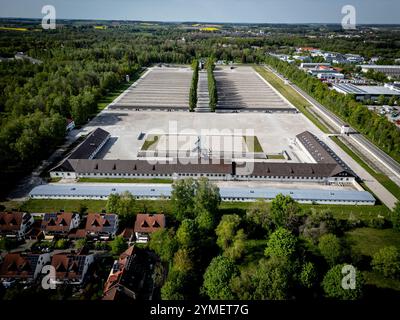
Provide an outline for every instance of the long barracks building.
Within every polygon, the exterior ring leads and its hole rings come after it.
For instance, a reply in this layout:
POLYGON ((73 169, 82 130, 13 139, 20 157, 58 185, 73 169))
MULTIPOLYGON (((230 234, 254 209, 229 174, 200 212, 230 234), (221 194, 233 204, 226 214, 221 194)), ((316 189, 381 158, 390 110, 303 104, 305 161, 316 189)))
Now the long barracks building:
POLYGON ((357 177, 352 171, 329 147, 308 131, 304 132, 296 136, 296 142, 310 157, 310 163, 276 162, 252 162, 238 163, 234 161, 227 163, 214 163, 210 160, 204 163, 204 159, 192 159, 192 161, 185 159, 188 164, 174 161, 153 164, 146 160, 112 160, 94 159, 96 154, 110 137, 109 133, 101 129, 96 129, 85 141, 74 150, 70 156, 50 171, 51 177, 75 178, 149 178, 167 178, 176 179, 188 177, 206 177, 212 180, 261 180, 284 181, 310 181, 330 183, 340 182, 345 183, 353 183, 357 177))

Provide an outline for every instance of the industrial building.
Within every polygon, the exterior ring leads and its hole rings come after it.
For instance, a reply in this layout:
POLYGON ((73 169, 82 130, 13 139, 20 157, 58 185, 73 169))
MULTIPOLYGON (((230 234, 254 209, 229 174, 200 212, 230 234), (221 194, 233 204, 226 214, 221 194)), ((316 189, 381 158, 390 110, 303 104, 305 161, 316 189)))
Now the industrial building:
POLYGON ((396 77, 400 77, 400 65, 359 65, 359 67, 361 67, 362 72, 366 73, 367 72, 370 70, 383 73, 390 78, 396 77))
POLYGON ((388 87, 382 86, 359 86, 351 84, 333 84, 333 89, 340 93, 345 94, 349 94, 354 95, 357 101, 368 100, 368 99, 377 101, 380 96, 390 97, 395 96, 400 96, 400 91, 393 90, 388 87))

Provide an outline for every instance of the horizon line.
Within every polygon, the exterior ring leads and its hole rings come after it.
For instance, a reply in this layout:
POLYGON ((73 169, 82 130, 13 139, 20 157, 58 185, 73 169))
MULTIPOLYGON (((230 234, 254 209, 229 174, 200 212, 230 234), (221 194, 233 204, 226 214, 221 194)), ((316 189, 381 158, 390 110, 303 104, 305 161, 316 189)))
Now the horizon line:
MULTIPOLYGON (((78 21, 107 21, 111 22, 115 21, 128 22, 146 22, 169 23, 182 23, 180 24, 189 23, 217 24, 240 24, 249 25, 253 24, 258 25, 272 25, 276 24, 293 25, 341 25, 341 23, 335 22, 236 22, 232 21, 228 22, 208 21, 194 20, 146 20, 124 19, 116 19, 94 18, 58 18, 55 20, 78 21)), ((376 25, 387 26, 391 25, 396 26, 400 26, 400 23, 379 23, 375 22, 373 23, 357 23, 358 26, 363 26, 376 25)), ((42 20, 42 17, 6 17, 0 16, 0 19, 7 19, 42 20)))

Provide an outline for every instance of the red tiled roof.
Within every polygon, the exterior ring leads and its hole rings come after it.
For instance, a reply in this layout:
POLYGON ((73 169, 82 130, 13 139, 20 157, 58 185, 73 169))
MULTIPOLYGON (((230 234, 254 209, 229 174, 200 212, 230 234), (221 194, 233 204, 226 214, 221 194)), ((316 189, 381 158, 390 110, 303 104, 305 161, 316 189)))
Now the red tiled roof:
POLYGON ((95 232, 93 233, 103 232, 105 228, 107 228, 111 226, 110 221, 115 221, 116 215, 114 214, 99 214, 95 213, 97 214, 89 214, 87 217, 86 225, 85 230, 88 232, 95 232), (110 218, 114 218, 110 220, 109 221, 110 218))
POLYGON ((135 252, 135 247, 131 246, 124 252, 120 256, 118 261, 117 270, 113 269, 113 273, 109 275, 104 287, 104 293, 103 300, 114 300, 118 291, 118 287, 126 269, 127 263, 129 259, 135 252))
POLYGON ((69 253, 59 253, 61 254, 56 254, 52 256, 51 265, 56 269, 56 278, 61 280, 65 279, 69 279, 73 280, 76 279, 80 279, 82 275, 83 266, 86 255, 77 254, 69 253))
POLYGON ((23 217, 24 213, 20 212, 0 212, 0 231, 16 231, 20 230, 21 224, 23 220, 23 217))
POLYGON ((33 265, 29 258, 29 256, 33 257, 38 255, 24 255, 20 253, 8 253, 5 257, 0 269, 0 278, 28 278, 33 276, 36 266, 37 265, 33 265))
POLYGON ((163 214, 137 214, 136 219, 134 230, 134 232, 149 233, 155 232, 156 231, 165 227, 165 215, 163 214))
POLYGON ((57 213, 55 217, 52 217, 53 214, 46 214, 42 222, 41 228, 45 231, 50 232, 68 232, 70 229, 71 222, 75 214, 76 213, 60 212, 62 213, 57 213))

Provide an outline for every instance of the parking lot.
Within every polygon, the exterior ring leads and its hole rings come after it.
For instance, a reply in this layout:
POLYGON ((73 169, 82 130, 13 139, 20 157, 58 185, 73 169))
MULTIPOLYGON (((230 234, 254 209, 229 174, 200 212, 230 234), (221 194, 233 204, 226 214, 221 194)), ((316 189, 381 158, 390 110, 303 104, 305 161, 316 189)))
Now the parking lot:
POLYGON ((132 110, 141 109, 159 109, 163 110, 174 109, 181 109, 188 110, 189 98, 189 93, 192 76, 192 70, 188 67, 160 67, 156 66, 148 69, 144 75, 137 81, 107 108, 112 109, 128 109, 132 110))
POLYGON ((217 108, 220 112, 223 111, 229 112, 236 111, 244 112, 242 111, 277 112, 294 112, 296 109, 285 100, 267 83, 260 77, 252 67, 246 66, 227 67, 223 66, 218 66, 215 70, 214 74, 217 82, 218 96, 218 103, 217 108))

